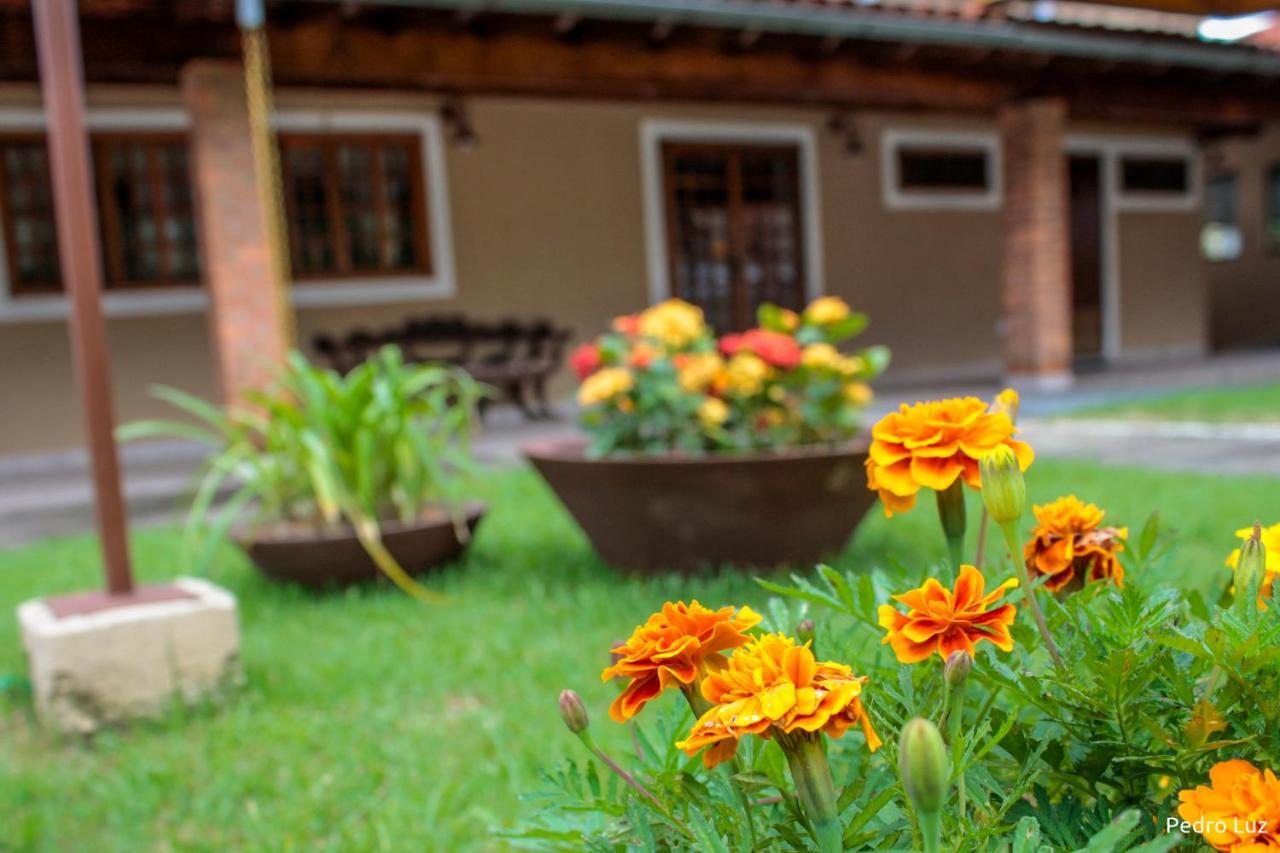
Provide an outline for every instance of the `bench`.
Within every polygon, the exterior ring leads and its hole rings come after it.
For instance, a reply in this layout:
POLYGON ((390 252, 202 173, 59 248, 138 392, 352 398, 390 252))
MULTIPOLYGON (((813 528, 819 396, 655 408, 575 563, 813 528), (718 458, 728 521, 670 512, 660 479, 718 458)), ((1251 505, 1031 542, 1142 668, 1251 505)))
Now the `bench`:
POLYGON ((314 336, 313 345, 317 353, 335 370, 346 373, 367 359, 384 345, 397 344, 408 362, 444 362, 462 367, 477 380, 498 389, 504 398, 516 404, 527 419, 541 419, 553 417, 545 389, 548 379, 562 366, 571 331, 555 327, 550 321, 541 319, 530 322, 507 320, 496 323, 472 321, 461 314, 408 319, 400 326, 375 332, 357 328, 340 338, 324 333, 314 336))

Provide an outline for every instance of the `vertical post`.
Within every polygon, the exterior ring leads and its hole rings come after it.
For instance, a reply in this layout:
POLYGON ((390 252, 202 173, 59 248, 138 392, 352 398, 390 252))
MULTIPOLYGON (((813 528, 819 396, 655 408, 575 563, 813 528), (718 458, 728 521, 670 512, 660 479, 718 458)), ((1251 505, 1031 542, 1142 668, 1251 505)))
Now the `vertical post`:
POLYGON ((133 591, 127 536, 127 521, 123 503, 115 441, 111 377, 101 305, 102 263, 88 139, 85 126, 84 84, 76 0, 32 0, 43 102, 46 115, 56 224, 62 280, 69 297, 71 343, 82 400, 95 496, 95 512, 105 567, 107 591, 116 596, 133 591))
POLYGON ((999 119, 1004 167, 1004 224, 1003 297, 1006 370, 1011 379, 1047 390, 1069 386, 1072 380, 1072 306, 1067 168, 1062 148, 1066 117, 1066 103, 1060 98, 1034 98, 1004 106, 999 119))

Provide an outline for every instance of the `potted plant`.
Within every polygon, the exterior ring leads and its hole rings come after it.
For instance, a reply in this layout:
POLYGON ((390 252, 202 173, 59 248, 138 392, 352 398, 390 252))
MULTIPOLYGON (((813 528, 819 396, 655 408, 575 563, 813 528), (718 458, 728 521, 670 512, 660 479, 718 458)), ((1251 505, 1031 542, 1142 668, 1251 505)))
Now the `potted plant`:
POLYGON ((763 566, 812 562, 841 548, 875 497, 865 488, 866 441, 861 439, 861 413, 873 396, 867 383, 885 368, 890 354, 881 346, 847 353, 838 348, 865 328, 867 320, 838 298, 824 296, 800 313, 765 304, 758 312, 759 328, 716 338, 697 306, 671 299, 637 314, 616 319, 610 332, 576 350, 571 361, 581 381, 578 393, 586 439, 526 445, 525 454, 572 514, 599 553, 611 563, 635 570, 691 569, 720 564, 763 566))
POLYGON ((156 388, 155 395, 194 417, 197 422, 141 421, 120 428, 121 440, 160 436, 197 440, 213 448, 188 514, 188 541, 204 544, 202 561, 207 561, 212 546, 230 530, 260 571, 275 579, 315 586, 373 579, 381 572, 407 592, 423 599, 434 597, 411 578, 454 557, 461 551, 484 512, 482 504, 461 502, 457 495, 460 477, 472 464, 468 442, 474 410, 484 388, 458 368, 437 364, 405 364, 398 347, 388 346, 344 376, 310 364, 300 353, 293 352, 271 391, 247 395, 246 405, 219 408, 172 388, 156 388), (214 512, 214 501, 230 482, 232 492, 225 505, 214 512))

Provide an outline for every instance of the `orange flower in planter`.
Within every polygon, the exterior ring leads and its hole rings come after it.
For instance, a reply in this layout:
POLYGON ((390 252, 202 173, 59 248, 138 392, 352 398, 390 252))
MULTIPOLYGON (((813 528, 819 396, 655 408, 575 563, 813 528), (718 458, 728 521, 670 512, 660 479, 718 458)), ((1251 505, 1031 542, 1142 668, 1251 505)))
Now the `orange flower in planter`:
POLYGON ((1010 578, 989 594, 984 595, 985 579, 975 567, 963 564, 953 592, 934 579, 929 579, 923 586, 892 598, 908 607, 906 615, 887 603, 879 608, 879 623, 888 632, 882 643, 891 645, 900 663, 908 664, 925 660, 936 652, 944 660, 955 651, 963 650, 973 657, 977 642, 987 640, 1003 651, 1011 651, 1013 643, 1009 630, 1015 619, 1017 609, 1011 603, 995 607, 1006 591, 1019 585, 1016 578, 1010 578))
POLYGON ((878 492, 887 516, 913 508, 919 489, 947 490, 959 477, 972 488, 981 488, 978 459, 998 445, 1007 445, 1014 451, 1023 471, 1033 462, 1034 454, 1029 445, 1013 438, 1016 430, 1007 413, 989 411, 986 403, 972 396, 901 406, 899 411, 888 414, 874 426, 866 468, 868 488, 878 492))
POLYGON ((1106 513, 1094 504, 1084 503, 1072 494, 1045 505, 1032 507, 1038 523, 1031 538, 1024 547, 1024 557, 1031 576, 1046 575, 1045 588, 1056 592, 1073 584, 1077 588, 1087 581, 1110 578, 1118 587, 1123 585, 1124 570, 1116 554, 1123 550, 1128 528, 1100 527, 1106 513))
POLYGON ((714 705, 694 725, 687 739, 675 745, 691 755, 708 746, 714 747, 703 754, 706 767, 713 767, 733 756, 739 738, 749 733, 769 738, 778 734, 816 737, 821 732, 838 739, 854 724, 860 725, 872 752, 882 745, 861 703, 862 686, 869 678, 854 676, 850 667, 834 662, 817 662, 808 644, 800 646, 792 639, 780 634, 769 634, 751 642, 736 651, 724 667, 710 672, 702 683, 702 695, 714 705))
POLYGON ((1192 824, 1215 850, 1239 853, 1259 853, 1280 850, 1280 781, 1271 769, 1260 770, 1248 761, 1236 759, 1217 763, 1209 772, 1211 785, 1180 791, 1178 814, 1184 821, 1192 824))
POLYGON ((747 352, 758 356, 770 366, 784 370, 793 369, 801 363, 802 349, 795 339, 789 335, 764 329, 752 329, 740 334, 725 335, 720 342, 720 351, 727 356, 733 356, 740 352, 747 352))
POLYGON ((634 631, 629 640, 611 650, 620 659, 602 672, 602 681, 623 676, 631 680, 610 707, 610 717, 617 722, 625 722, 668 687, 686 688, 700 678, 706 669, 723 665, 723 652, 742 646, 750 639, 744 632, 758 623, 762 618, 748 607, 708 609, 695 600, 687 605, 683 602, 667 603, 634 631))

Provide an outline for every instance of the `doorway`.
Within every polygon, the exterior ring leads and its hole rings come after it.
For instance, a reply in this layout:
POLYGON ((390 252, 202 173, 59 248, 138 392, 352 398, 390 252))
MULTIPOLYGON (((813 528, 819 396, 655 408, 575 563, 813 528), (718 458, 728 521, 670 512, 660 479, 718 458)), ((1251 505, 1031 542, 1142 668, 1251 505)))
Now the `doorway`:
POLYGON ((719 331, 740 331, 755 325, 757 308, 765 301, 798 311, 803 308, 806 272, 804 268, 805 224, 802 219, 799 150, 793 145, 721 144, 666 142, 662 146, 663 188, 665 199, 667 253, 671 294, 701 307, 708 322, 719 331))
POLYGON ((1072 329, 1073 351, 1076 371, 1102 367, 1104 357, 1103 280, 1104 249, 1102 163, 1098 155, 1071 155, 1069 159, 1070 233, 1070 252, 1072 299, 1072 329))

